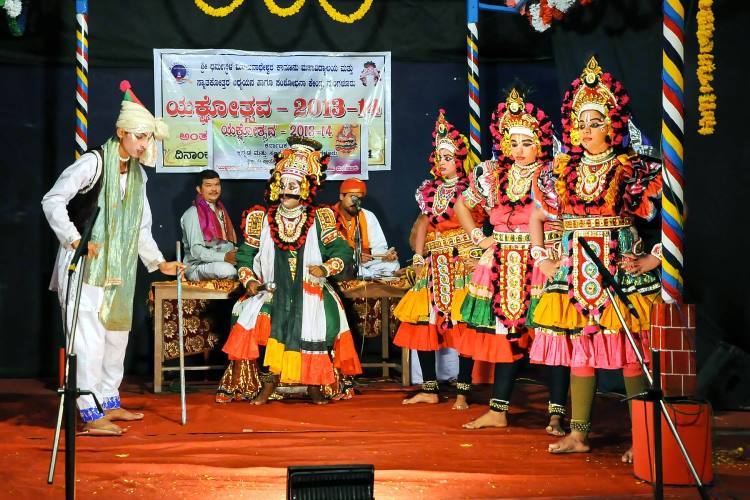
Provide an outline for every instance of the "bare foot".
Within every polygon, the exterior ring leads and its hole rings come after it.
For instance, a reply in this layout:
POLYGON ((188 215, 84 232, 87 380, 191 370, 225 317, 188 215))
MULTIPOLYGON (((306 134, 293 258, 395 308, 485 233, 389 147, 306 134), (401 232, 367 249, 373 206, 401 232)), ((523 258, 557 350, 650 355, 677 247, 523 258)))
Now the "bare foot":
POLYGON ((629 464, 633 463, 633 451, 631 446, 622 456, 620 460, 624 463, 629 464))
POLYGON ((562 437, 566 435, 565 431, 562 426, 563 418, 559 415, 551 415, 549 423, 546 428, 546 432, 551 435, 555 436, 562 437))
POLYGON ((458 394, 454 403, 452 406, 453 411, 454 410, 465 410, 469 408, 469 405, 467 396, 462 394, 458 394))
POLYGON ((438 394, 419 392, 415 396, 403 400, 401 404, 411 404, 422 403, 435 404, 439 402, 439 398, 438 394))
POLYGON ((468 429, 479 429, 487 427, 508 427, 507 412, 500 412, 489 410, 488 412, 478 418, 463 425, 462 427, 468 429))
POLYGON ((319 386, 307 386, 307 392, 311 399, 313 404, 322 405, 330 403, 323 395, 321 390, 319 386))
POLYGON ((265 382, 262 387, 261 391, 256 398, 252 400, 252 404, 257 405, 261 405, 266 404, 271 396, 274 392, 276 388, 276 382, 265 382))
POLYGON ((143 413, 131 412, 123 408, 118 408, 116 409, 105 410, 105 414, 107 419, 111 421, 134 421, 141 420, 145 417, 143 413))
POLYGON ((79 435, 100 436, 119 436, 126 432, 127 430, 111 422, 106 416, 93 421, 85 423, 82 431, 79 435))
POLYGON ((577 431, 572 431, 571 433, 555 443, 548 446, 548 451, 553 454, 576 453, 585 453, 590 451, 586 435, 577 431))

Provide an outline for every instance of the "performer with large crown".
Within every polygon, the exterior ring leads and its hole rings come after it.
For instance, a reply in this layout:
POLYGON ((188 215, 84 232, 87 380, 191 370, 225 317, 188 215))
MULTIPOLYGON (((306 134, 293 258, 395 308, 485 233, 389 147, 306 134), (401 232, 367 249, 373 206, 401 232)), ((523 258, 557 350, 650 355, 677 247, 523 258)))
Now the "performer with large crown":
POLYGON ((232 310, 236 320, 224 348, 231 362, 222 380, 219 395, 224 394, 225 400, 246 398, 256 393, 253 378, 256 360, 260 366, 261 389, 253 403, 266 404, 279 383, 305 385, 314 403, 327 403, 320 388, 337 382, 336 370, 345 375, 360 374, 361 369, 341 301, 326 279, 341 274, 352 261, 352 251, 338 231, 334 213, 330 208, 316 207, 313 203, 317 191, 324 178, 328 158, 320 152, 321 145, 312 140, 292 136, 289 140, 290 147, 277 154, 266 194, 269 207, 253 206, 242 215, 244 241, 237 252, 238 276, 247 291, 232 310))
MULTIPOLYGON (((441 108, 433 134, 433 150, 429 158, 433 179, 425 180, 417 190, 415 195, 422 217, 418 218, 416 225, 415 253, 412 260, 416 273, 416 282, 394 309, 394 314, 401 322, 394 341, 397 346, 417 350, 423 377, 421 391, 403 403, 435 403, 439 401, 435 351, 443 347, 452 347, 460 336, 460 307, 466 295, 466 285, 471 273, 471 261, 477 258, 479 252, 459 223, 454 207, 459 196, 470 185, 465 164, 468 154, 467 142, 457 129, 445 119, 445 112, 441 108)), ((471 383, 472 361, 468 358, 461 358, 457 388, 464 397, 471 383)), ((484 214, 480 208, 472 212, 477 224, 481 224, 484 214)))
MULTIPOLYGON (((490 126, 497 160, 483 162, 472 171, 470 187, 463 192, 456 205, 457 216, 474 244, 486 250, 474 271, 461 311, 462 320, 469 326, 462 334, 458 348, 462 355, 495 364, 493 390, 488 412, 463 426, 472 429, 507 426, 507 413, 520 360, 530 347, 534 332, 525 325, 532 288, 540 289, 546 278, 532 263, 533 258, 530 252, 529 218, 534 208, 532 182, 540 172, 551 168, 553 136, 553 125, 544 111, 527 101, 517 88, 513 88, 493 113, 490 126), (469 210, 479 206, 488 212, 494 233, 486 238, 481 227, 475 225, 469 210)), ((546 431, 555 435, 564 435, 561 421, 565 414, 568 388, 568 367, 555 367, 550 375, 551 396, 549 405, 550 421, 546 431)), ((546 244, 551 248, 561 237, 559 226, 550 221, 545 226, 546 244)))
MULTIPOLYGON (((652 255, 642 253, 640 239, 634 226, 634 218, 651 219, 656 215, 661 189, 661 177, 657 163, 644 163, 637 154, 622 144, 628 133, 629 98, 621 84, 608 73, 604 73, 593 56, 566 94, 562 105, 563 141, 569 152, 555 159, 556 188, 559 203, 551 204, 543 198, 538 199, 540 209, 531 220, 532 250, 535 255, 535 265, 550 279, 533 313, 533 319, 538 328, 530 353, 532 362, 571 366, 572 433, 549 447, 551 453, 587 452, 589 448, 590 413, 596 386, 595 369, 623 369, 626 392, 630 397, 643 391, 646 384, 634 352, 628 341, 602 283, 602 277, 579 243, 581 237, 591 246, 615 277, 637 312, 638 318, 617 299, 626 321, 645 357, 649 358, 650 309, 653 302, 659 299, 660 285, 657 274, 650 272, 661 262, 652 255), (561 216, 564 228, 560 257, 548 251, 541 226, 546 214, 561 216)), ((628 461, 630 456, 628 451, 622 459, 628 461)))

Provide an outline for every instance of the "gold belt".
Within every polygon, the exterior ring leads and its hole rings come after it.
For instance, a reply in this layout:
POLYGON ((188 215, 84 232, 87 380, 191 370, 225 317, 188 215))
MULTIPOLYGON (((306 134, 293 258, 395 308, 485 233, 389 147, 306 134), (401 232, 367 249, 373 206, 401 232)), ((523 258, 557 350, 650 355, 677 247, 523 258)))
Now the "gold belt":
POLYGON ((429 252, 443 248, 449 248, 467 245, 471 245, 471 240, 468 234, 462 229, 455 229, 440 233, 428 233, 428 240, 431 236, 433 239, 425 243, 425 250, 429 252))
POLYGON ((632 226, 632 217, 587 217, 585 218, 581 218, 563 219, 563 226, 565 230, 588 229, 612 229, 623 228, 632 226))
MULTIPOLYGON (((530 244, 530 234, 521 232, 500 232, 494 231, 492 236, 495 241, 499 243, 523 243, 530 244)), ((545 242, 559 240, 562 238, 562 231, 550 230, 552 231, 545 231, 544 234, 545 242)))

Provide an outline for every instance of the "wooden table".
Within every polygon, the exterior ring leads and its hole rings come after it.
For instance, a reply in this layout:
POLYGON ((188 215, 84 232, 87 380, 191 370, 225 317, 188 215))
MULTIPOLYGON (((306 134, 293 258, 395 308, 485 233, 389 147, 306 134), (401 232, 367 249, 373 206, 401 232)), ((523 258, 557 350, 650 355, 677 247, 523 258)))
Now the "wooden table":
MULTIPOLYGON (((177 289, 175 281, 153 282, 152 284, 154 295, 154 366, 153 383, 154 393, 162 392, 163 373, 167 371, 179 371, 179 367, 173 366, 164 366, 163 327, 164 323, 163 304, 164 300, 177 299, 177 289)), ((182 299, 226 300, 231 298, 232 290, 217 289, 194 285, 189 282, 183 282, 182 293, 182 299)), ((221 370, 225 369, 226 365, 209 365, 186 366, 185 370, 192 371, 221 370)))
POLYGON ((335 283, 337 290, 342 297, 350 299, 364 298, 369 299, 381 299, 381 362, 362 363, 363 368, 381 368, 383 377, 390 377, 390 368, 398 371, 401 375, 402 386, 410 386, 410 374, 409 349, 401 349, 401 363, 390 362, 390 306, 391 300, 403 297, 409 288, 405 280, 401 279, 393 280, 379 279, 375 280, 352 280, 335 283))
MULTIPOLYGON (((360 298, 381 299, 381 338, 382 346, 380 362, 362 363, 363 368, 381 368, 384 377, 390 376, 390 370, 393 369, 401 373, 402 385, 410 386, 409 349, 402 349, 401 363, 392 363, 389 358, 390 348, 390 309, 391 299, 402 297, 409 288, 405 280, 381 280, 353 280, 336 283, 335 287, 342 297, 353 299, 360 298)), ((153 385, 155 394, 162 391, 163 373, 169 371, 179 371, 179 366, 164 366, 163 322, 163 301, 177 298, 176 281, 152 282, 154 297, 154 364, 153 385)), ((231 290, 206 288, 202 286, 191 286, 191 282, 183 282, 182 299, 228 300, 233 298, 231 290)), ((196 366, 186 366, 185 370, 202 371, 216 369, 226 369, 225 365, 198 365, 196 366)))

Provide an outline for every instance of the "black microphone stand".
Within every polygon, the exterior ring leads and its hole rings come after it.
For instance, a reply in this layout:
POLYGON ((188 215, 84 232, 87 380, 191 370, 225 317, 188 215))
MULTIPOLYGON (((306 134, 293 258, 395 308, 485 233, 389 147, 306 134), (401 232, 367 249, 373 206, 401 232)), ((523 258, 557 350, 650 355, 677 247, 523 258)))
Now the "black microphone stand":
POLYGON ((58 389, 60 400, 47 481, 48 485, 53 483, 56 461, 63 417, 65 421, 65 487, 66 499, 71 500, 75 498, 75 489, 76 485, 75 474, 75 447, 77 411, 76 400, 81 395, 91 395, 99 412, 104 413, 103 408, 93 392, 89 390, 82 390, 77 388, 77 357, 74 351, 75 339, 82 286, 87 264, 88 245, 94 223, 99 213, 98 206, 95 212, 88 222, 72 260, 68 268, 68 277, 63 309, 63 322, 66 341, 64 381, 63 387, 58 389), (69 330, 67 320, 68 308, 71 285, 80 264, 80 271, 77 276, 76 290, 71 324, 69 330))
POLYGON ((353 205, 356 210, 354 217, 355 223, 355 232, 354 239, 355 243, 354 254, 354 263, 356 274, 356 278, 359 280, 363 279, 363 275, 361 269, 362 243, 361 230, 359 222, 359 215, 361 208, 357 200, 353 205))
POLYGON ((602 277, 603 284, 629 342, 648 381, 649 387, 645 393, 626 398, 624 401, 640 396, 645 395, 645 401, 652 401, 654 434, 654 474, 653 493, 655 500, 662 500, 664 496, 661 424, 662 416, 666 422, 680 450, 686 464, 693 478, 700 497, 705 500, 710 498, 696 470, 680 437, 677 429, 666 407, 660 379, 660 359, 658 352, 651 350, 657 354, 652 357, 653 377, 649 370, 624 317, 615 299, 615 294, 626 304, 631 313, 636 311, 612 275, 583 237, 578 237, 578 241, 587 255, 597 267, 602 277))

